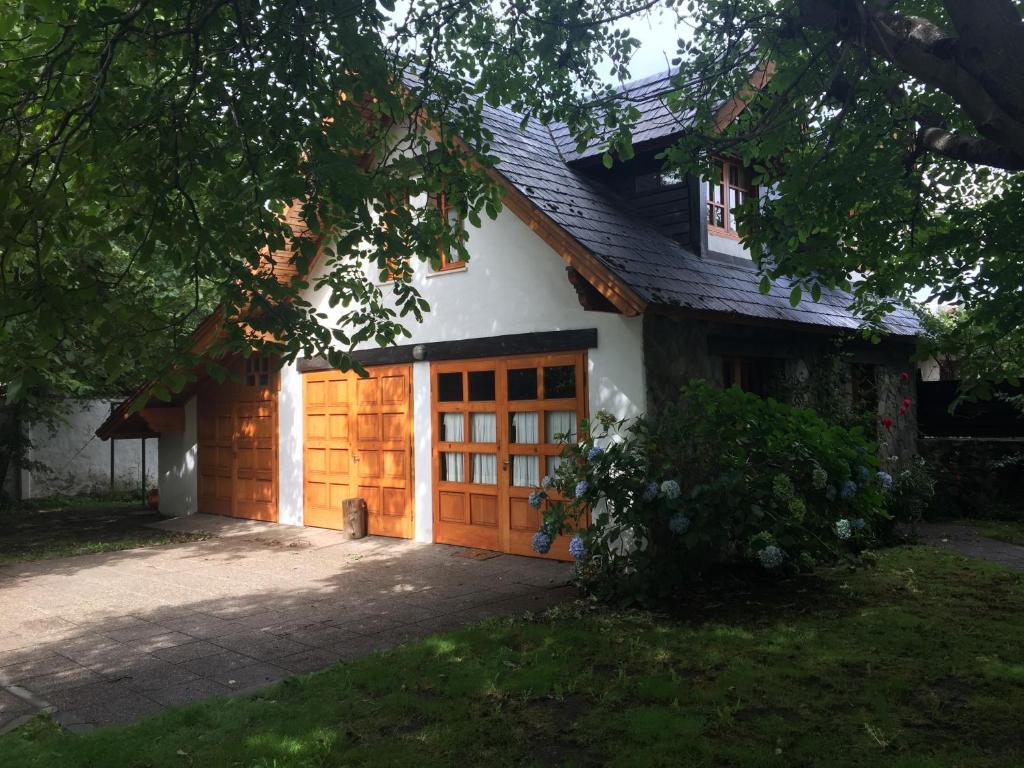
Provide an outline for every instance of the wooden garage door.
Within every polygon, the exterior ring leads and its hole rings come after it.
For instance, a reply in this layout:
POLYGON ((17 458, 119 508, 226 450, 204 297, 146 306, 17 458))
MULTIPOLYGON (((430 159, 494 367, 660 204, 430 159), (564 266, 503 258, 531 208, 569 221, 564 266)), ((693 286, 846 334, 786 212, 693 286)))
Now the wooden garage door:
POLYGON ((304 522, 310 526, 343 529, 342 500, 360 496, 366 500, 369 514, 368 529, 370 534, 409 538, 413 537, 411 366, 370 366, 366 379, 353 372, 330 371, 304 374, 304 522))
POLYGON ((208 379, 198 390, 198 507, 200 512, 276 522, 278 518, 277 374, 270 358, 254 356, 232 364, 236 378, 230 378, 220 383, 208 379))
MULTIPOLYGON (((528 505, 528 496, 561 461, 559 434, 574 434, 586 413, 586 354, 582 352, 437 363, 432 365, 434 457, 434 539, 439 542, 535 556, 530 543, 541 522, 541 513, 528 505)), ((547 557, 568 559, 568 537, 558 538, 547 557)))

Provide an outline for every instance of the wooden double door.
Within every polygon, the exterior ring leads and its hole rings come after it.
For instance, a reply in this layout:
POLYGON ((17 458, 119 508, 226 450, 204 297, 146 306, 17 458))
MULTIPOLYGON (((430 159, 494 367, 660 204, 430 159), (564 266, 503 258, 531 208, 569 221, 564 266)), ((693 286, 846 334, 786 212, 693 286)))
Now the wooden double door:
POLYGON ((253 356, 228 364, 234 375, 220 383, 208 379, 197 391, 198 417, 197 421, 198 455, 198 508, 199 512, 274 522, 278 521, 278 471, 277 408, 278 376, 273 360, 264 356, 253 356))
MULTIPOLYGON (((541 512, 528 505, 528 496, 560 463, 562 435, 574 437, 586 414, 586 352, 574 352, 537 356, 518 356, 466 361, 439 362, 432 365, 432 397, 434 493, 434 539, 438 542, 536 556, 530 544, 541 523, 541 512)), ((569 560, 567 535, 557 538, 547 557, 569 560)))
POLYGON ((363 497, 368 506, 368 533, 376 535, 413 538, 412 374, 410 365, 370 366, 365 378, 353 372, 327 371, 304 374, 304 523, 310 526, 343 530, 342 503, 346 498, 363 497))

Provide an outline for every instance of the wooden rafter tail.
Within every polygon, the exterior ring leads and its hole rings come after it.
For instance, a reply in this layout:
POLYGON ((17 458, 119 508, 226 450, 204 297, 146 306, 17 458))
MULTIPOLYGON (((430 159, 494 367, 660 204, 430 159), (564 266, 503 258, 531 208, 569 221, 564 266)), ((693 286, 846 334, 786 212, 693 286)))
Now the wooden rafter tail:
POLYGON ((746 107, 751 99, 765 87, 775 73, 776 67, 774 62, 770 61, 756 67, 747 84, 734 96, 723 103, 716 112, 713 119, 716 131, 720 132, 725 130, 739 115, 746 107))

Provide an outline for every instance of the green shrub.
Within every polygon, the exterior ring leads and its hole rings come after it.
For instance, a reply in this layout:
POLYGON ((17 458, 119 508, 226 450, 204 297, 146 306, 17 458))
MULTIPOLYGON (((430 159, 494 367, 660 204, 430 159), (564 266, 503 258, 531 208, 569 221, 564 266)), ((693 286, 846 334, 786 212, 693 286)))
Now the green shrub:
POLYGON ((896 460, 891 466, 892 481, 885 493, 886 506, 893 518, 900 522, 914 523, 931 516, 932 505, 935 495, 936 484, 933 469, 923 457, 917 455, 896 460))
POLYGON ((531 496, 531 503, 546 510, 534 547, 543 551, 554 535, 571 533, 575 521, 593 511, 591 525, 575 534, 571 549, 577 557, 576 576, 582 586, 601 597, 645 601, 674 592, 685 578, 713 563, 745 561, 772 573, 812 568, 815 564, 854 554, 887 528, 890 520, 883 508, 884 473, 878 473, 874 449, 860 430, 830 425, 814 412, 763 399, 735 388, 723 390, 695 381, 684 389, 678 402, 652 418, 623 423, 599 413, 596 424, 585 425, 579 441, 565 446, 558 472, 531 496))

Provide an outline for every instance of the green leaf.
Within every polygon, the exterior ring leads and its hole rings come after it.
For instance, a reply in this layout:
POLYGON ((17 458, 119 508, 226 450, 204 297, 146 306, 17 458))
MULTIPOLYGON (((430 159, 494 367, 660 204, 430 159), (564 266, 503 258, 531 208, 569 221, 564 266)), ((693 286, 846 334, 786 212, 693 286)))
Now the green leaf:
POLYGON ((789 301, 792 307, 797 307, 801 301, 802 297, 802 287, 798 284, 792 287, 790 294, 789 301))

